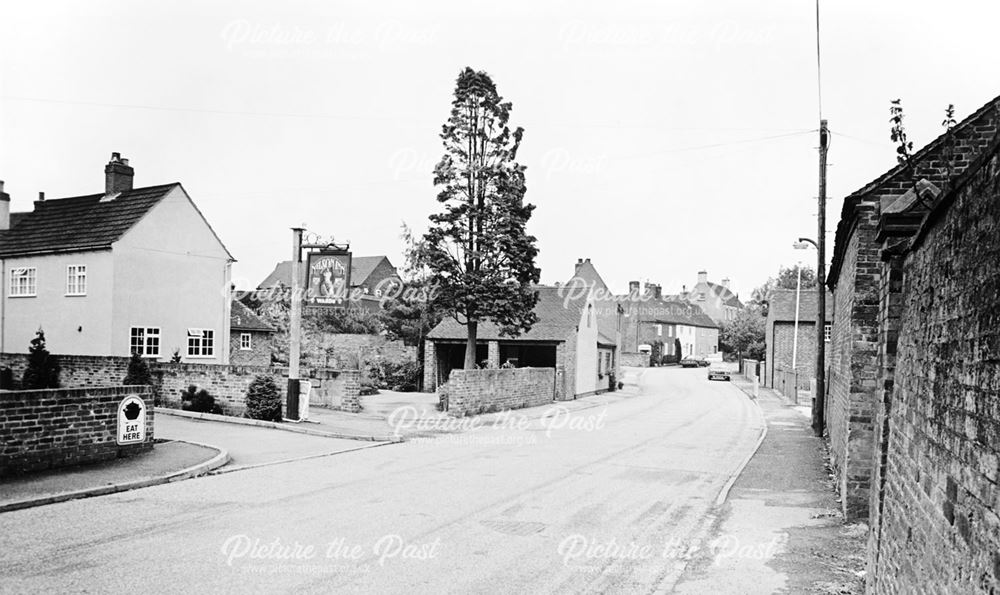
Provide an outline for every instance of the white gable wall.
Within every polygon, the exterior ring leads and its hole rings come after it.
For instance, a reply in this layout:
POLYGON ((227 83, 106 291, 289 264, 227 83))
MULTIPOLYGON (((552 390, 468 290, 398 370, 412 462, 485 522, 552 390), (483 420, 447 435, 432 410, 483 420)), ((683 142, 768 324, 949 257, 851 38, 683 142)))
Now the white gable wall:
POLYGON ((111 334, 112 354, 128 355, 130 345, 130 330, 132 326, 160 327, 160 358, 169 359, 175 349, 179 349, 185 361, 205 363, 229 363, 230 256, 179 185, 113 246, 114 270, 114 316, 111 334), (187 356, 187 332, 189 328, 210 329, 214 331, 214 356, 210 358, 191 358, 187 356))
POLYGON ((597 377, 598 371, 598 324, 597 320, 598 312, 591 293, 585 306, 584 306, 576 335, 576 394, 591 393, 598 389, 597 377))

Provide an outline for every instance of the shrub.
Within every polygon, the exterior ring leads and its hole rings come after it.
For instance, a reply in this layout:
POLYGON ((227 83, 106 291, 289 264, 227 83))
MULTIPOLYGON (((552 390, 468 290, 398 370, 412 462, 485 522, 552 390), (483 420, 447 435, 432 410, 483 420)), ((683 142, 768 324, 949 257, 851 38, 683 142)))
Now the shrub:
POLYGON ((28 364, 22 379, 22 389, 30 390, 35 389, 59 388, 59 367, 56 357, 50 354, 46 348, 44 332, 40 329, 36 332, 36 336, 30 343, 28 364))
POLYGON ((127 386, 136 385, 153 385, 152 376, 147 362, 142 356, 137 353, 133 353, 130 358, 123 384, 127 386))
POLYGON ((245 402, 246 406, 245 416, 253 419, 282 422, 282 405, 281 394, 277 385, 272 377, 268 375, 260 375, 255 377, 247 389, 245 402))
POLYGON ((369 366, 368 375, 371 382, 376 388, 385 389, 402 392, 416 392, 421 372, 420 366, 415 362, 403 362, 377 361, 369 366))
POLYGON ((219 405, 215 404, 214 399, 206 389, 199 389, 194 385, 190 385, 182 394, 182 409, 190 411, 208 413, 222 414, 223 410, 219 405))

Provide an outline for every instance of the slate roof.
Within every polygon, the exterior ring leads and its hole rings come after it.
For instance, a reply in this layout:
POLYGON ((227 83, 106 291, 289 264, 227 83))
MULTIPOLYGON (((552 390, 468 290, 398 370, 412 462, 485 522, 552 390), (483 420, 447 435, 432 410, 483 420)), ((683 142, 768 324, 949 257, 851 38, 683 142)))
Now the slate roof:
MULTIPOLYGON (((538 315, 538 321, 529 331, 514 338, 500 336, 499 327, 491 322, 480 322, 477 331, 477 340, 561 341, 565 341, 571 333, 575 332, 582 316, 582 309, 587 301, 585 297, 567 300, 567 293, 564 288, 548 286, 535 286, 540 298, 533 311, 538 315)), ((428 334, 428 339, 463 340, 467 339, 467 328, 448 316, 428 334)))
POLYGON ((275 329, 265 322, 249 308, 239 301, 234 299, 232 303, 231 312, 231 330, 242 331, 276 332, 275 329))
POLYGON ((6 257, 59 252, 76 252, 109 248, 137 223, 171 191, 180 184, 175 183, 135 189, 120 194, 114 200, 103 201, 104 193, 70 198, 36 201, 34 211, 12 214, 11 228, 0 233, 0 257, 6 257))
MULTIPOLYGON (((388 260, 387 256, 382 255, 378 256, 352 256, 351 271, 351 286, 356 287, 364 284, 368 279, 382 260, 388 260)), ((286 287, 292 287, 292 261, 280 261, 271 273, 257 286, 262 289, 275 287, 280 284, 286 287)))
POLYGON ((602 290, 607 290, 608 288, 605 282, 588 258, 586 261, 577 263, 574 276, 566 284, 578 283, 583 280, 589 286, 602 290))
MULTIPOLYGON (((795 318, 796 290, 790 289, 775 289, 770 292, 768 299, 768 321, 793 322, 795 318)), ((818 297, 815 288, 809 288, 801 291, 799 306, 799 322, 816 322, 818 310, 818 297)), ((834 313, 833 296, 827 289, 825 302, 826 308, 826 321, 831 323, 834 313)))
MULTIPOLYGON (((717 329, 718 325, 699 307, 686 301, 666 299, 651 299, 638 303, 642 311, 641 321, 644 325, 648 323, 659 324, 674 324, 717 329)), ((626 312, 630 306, 625 305, 626 312)))

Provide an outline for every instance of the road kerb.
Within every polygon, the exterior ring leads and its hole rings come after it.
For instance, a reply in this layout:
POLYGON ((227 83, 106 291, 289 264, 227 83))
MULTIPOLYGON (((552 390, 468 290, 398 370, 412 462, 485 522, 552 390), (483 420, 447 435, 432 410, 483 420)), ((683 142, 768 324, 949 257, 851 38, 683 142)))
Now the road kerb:
POLYGON ((230 467, 224 467, 218 468, 210 472, 211 475, 217 475, 289 463, 331 456, 394 444, 399 442, 376 442, 338 451, 303 456, 274 461, 244 465, 238 465, 230 467))
POLYGON ((160 407, 155 407, 155 413, 166 415, 241 425, 261 427, 309 435, 332 438, 376 442, 389 442, 402 441, 397 437, 389 434, 382 436, 334 432, 295 425, 215 414, 189 411, 160 407))
POLYGON ((768 429, 768 425, 762 409, 756 400, 752 398, 750 400, 757 412, 761 422, 762 426, 760 434, 754 447, 730 477, 718 495, 715 502, 716 506, 721 506, 727 499, 731 489, 742 473, 745 468, 756 454, 760 448, 767 435, 768 429))
POLYGON ((227 450, 215 446, 190 441, 176 440, 182 442, 218 451, 214 457, 208 460, 176 472, 153 478, 78 490, 36 498, 17 501, 0 505, 0 513, 24 509, 78 499, 111 494, 189 479, 207 474, 229 462, 230 456, 227 450))

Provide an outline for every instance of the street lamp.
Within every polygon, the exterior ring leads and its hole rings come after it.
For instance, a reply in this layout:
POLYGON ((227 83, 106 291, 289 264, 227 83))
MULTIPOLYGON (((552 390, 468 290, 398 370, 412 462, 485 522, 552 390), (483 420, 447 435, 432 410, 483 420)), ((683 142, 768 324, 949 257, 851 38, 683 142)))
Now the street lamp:
MULTIPOLYGON (((814 397, 812 426, 817 436, 822 436, 825 420, 825 399, 826 395, 825 384, 825 328, 826 324, 825 307, 826 296, 824 285, 825 268, 824 251, 816 241, 808 238, 798 238, 797 242, 792 245, 796 249, 807 249, 810 245, 817 249, 817 273, 816 277, 817 295, 817 311, 816 324, 817 346, 817 357, 815 374, 816 380, 816 393, 814 397)), ((794 353, 793 355, 793 369, 794 367, 794 353)))
MULTIPOLYGON (((792 363, 793 373, 797 376, 797 357, 798 329, 800 317, 801 274, 802 263, 800 259, 796 266, 797 276, 795 313, 794 322, 792 363)), ((799 250, 808 249, 811 241, 806 238, 800 238, 797 242, 793 244, 793 248, 799 250)))

